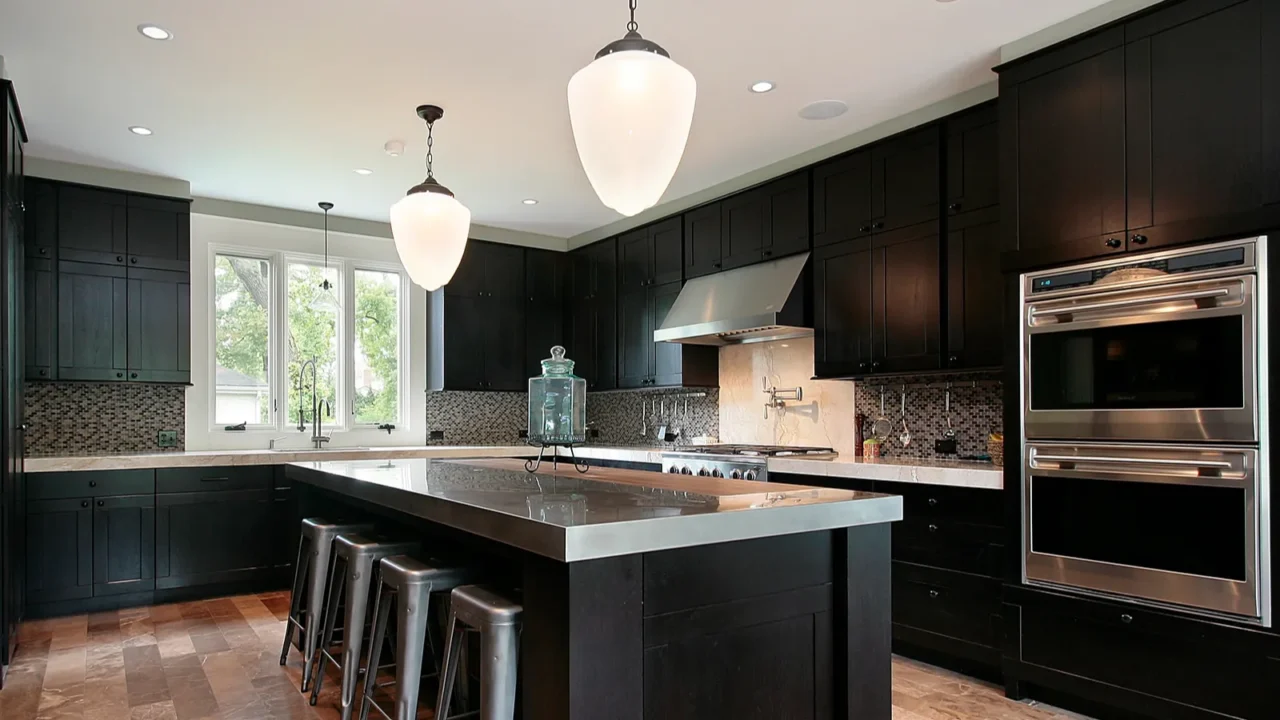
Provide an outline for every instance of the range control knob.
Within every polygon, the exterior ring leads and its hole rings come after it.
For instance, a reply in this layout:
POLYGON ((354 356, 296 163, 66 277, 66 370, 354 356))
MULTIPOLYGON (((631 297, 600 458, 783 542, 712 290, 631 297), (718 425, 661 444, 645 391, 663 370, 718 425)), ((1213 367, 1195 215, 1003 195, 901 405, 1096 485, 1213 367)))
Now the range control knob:
POLYGON ((737 469, 733 469, 730 473, 730 479, 742 479, 742 472, 737 469))
POLYGON ((723 474, 721 470, 717 468, 713 468, 710 473, 711 477, 722 478, 723 474))
POLYGON ((668 468, 667 472, 670 474, 680 474, 681 471, 679 467, 673 465, 668 468))
POLYGON ((682 466, 680 469, 680 473, 683 475, 693 475, 692 469, 688 466, 682 466))
POLYGON ((706 468, 698 468, 697 475, 701 477, 706 477, 711 475, 711 472, 706 468))
POLYGON ((745 480, 753 481, 758 479, 758 472, 755 470, 747 470, 743 476, 745 480))

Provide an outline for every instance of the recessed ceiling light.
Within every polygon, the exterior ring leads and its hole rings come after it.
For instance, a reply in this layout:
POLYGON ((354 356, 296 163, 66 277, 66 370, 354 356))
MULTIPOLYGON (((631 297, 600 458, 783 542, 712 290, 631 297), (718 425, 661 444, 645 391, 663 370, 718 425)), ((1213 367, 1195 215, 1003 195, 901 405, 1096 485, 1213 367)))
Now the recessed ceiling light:
POLYGON ((140 24, 137 28, 140 33, 146 37, 153 40, 167 40, 172 38, 172 33, 154 24, 140 24))
POLYGON ((370 175, 374 172, 372 170, 365 168, 357 168, 353 170, 356 174, 364 176, 370 175))
POLYGON ((844 102, 836 100, 824 100, 811 103, 803 107, 798 113, 801 118, 809 120, 824 120, 834 118, 844 114, 848 110, 848 106, 844 102))
POLYGON ((753 83, 749 86, 749 90, 754 93, 766 93, 775 88, 774 83, 767 81, 758 81, 753 83))
POLYGON ((132 126, 128 129, 134 134, 142 136, 149 136, 153 134, 152 130, 146 127, 140 126, 132 126))
POLYGON ((531 198, 527 198, 522 201, 523 204, 528 205, 536 205, 539 201, 536 199, 531 198))

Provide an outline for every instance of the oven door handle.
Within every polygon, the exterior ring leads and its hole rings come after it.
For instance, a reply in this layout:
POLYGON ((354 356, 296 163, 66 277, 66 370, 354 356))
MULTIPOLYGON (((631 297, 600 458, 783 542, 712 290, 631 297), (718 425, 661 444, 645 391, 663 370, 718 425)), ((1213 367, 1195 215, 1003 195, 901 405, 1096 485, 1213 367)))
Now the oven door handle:
POLYGON ((1101 456, 1075 456, 1041 455, 1032 451, 1032 460, 1052 462, 1087 462, 1129 464, 1160 465, 1184 467, 1199 467, 1225 469, 1233 469, 1232 463, 1226 461, 1212 460, 1198 460, 1113 457, 1101 456))
POLYGON ((1066 306, 1059 309, 1033 309, 1029 312, 1031 317, 1063 315, 1098 310, 1138 306, 1170 301, 1215 298, 1231 295, 1231 290, 1227 288, 1216 288, 1196 291, 1147 296, 1108 301, 1072 306, 1066 306))

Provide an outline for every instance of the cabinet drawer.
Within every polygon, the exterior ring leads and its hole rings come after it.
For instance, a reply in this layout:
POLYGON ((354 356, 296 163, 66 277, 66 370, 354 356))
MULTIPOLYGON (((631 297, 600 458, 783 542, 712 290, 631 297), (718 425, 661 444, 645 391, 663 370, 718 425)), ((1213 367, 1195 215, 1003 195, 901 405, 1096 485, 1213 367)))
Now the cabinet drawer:
POLYGON ((948 519, 971 523, 1002 526, 1004 513, 1003 493, 986 489, 964 488, 909 483, 877 482, 875 491, 902 495, 904 499, 904 518, 919 516, 948 519))
POLYGON ((172 468, 156 470, 156 492, 161 493, 222 491, 227 490, 270 490, 272 486, 272 465, 237 467, 172 468))
POLYGON ((27 500, 36 500, 95 497, 109 495, 135 495, 152 493, 155 489, 155 470, 114 470, 104 471, 33 473, 26 475, 27 500))
POLYGON ((1085 678, 1235 717, 1267 717, 1274 711, 1275 689, 1280 683, 1280 664, 1267 659, 1276 652, 1274 635, 1127 605, 1072 598, 1036 591, 1021 599, 1021 662, 1085 678))
POLYGON ((894 624, 907 626, 988 647, 998 647, 1000 636, 1000 584, 998 580, 918 566, 902 562, 894 562, 892 570, 892 619, 894 624))
POLYGON ((893 540, 892 553, 896 560, 999 578, 1002 571, 1005 547, 1003 543, 1004 530, 996 527, 960 522, 949 519, 907 516, 892 527, 893 540))

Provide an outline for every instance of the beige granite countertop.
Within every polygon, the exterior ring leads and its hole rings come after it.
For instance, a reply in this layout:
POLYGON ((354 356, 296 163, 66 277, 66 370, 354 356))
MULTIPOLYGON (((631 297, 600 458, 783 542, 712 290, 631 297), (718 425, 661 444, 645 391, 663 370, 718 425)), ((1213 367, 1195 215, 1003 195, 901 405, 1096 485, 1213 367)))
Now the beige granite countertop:
POLYGON ((834 459, 770 458, 768 468, 773 472, 818 476, 964 487, 1001 490, 1004 486, 1002 467, 983 462, 933 459, 839 457, 834 459))

